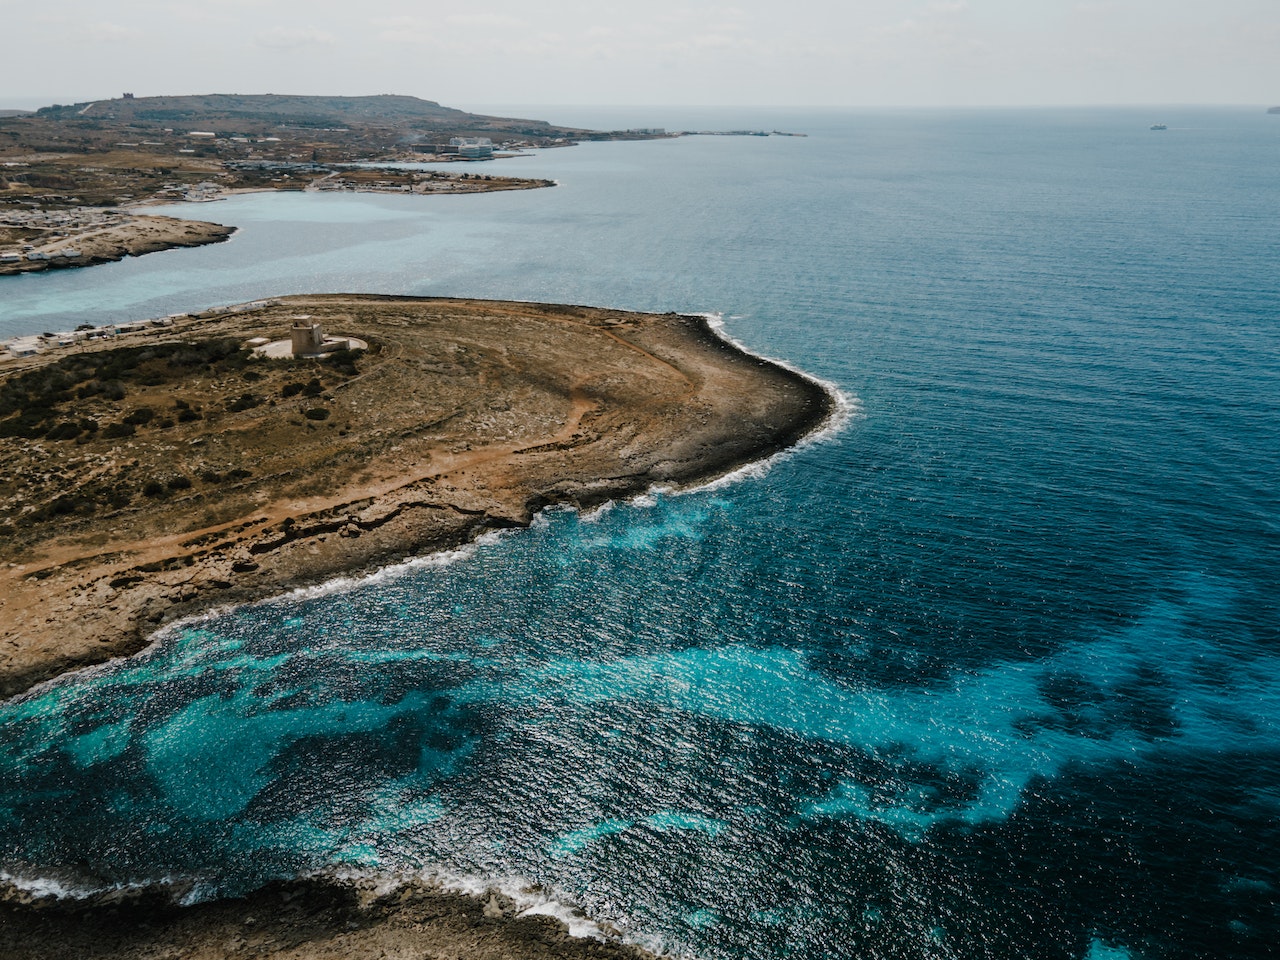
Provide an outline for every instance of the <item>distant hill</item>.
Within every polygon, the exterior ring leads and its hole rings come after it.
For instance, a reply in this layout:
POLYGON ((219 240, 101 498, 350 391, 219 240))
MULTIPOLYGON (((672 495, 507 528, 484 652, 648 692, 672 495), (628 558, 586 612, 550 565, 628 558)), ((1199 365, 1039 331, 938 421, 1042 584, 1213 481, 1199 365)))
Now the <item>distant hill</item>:
POLYGON ((45 107, 37 111, 41 116, 63 119, 76 116, 125 121, 153 121, 204 118, 235 118, 279 121, 283 120, 331 123, 378 121, 396 123, 411 120, 459 123, 479 116, 410 96, 388 95, 357 97, 211 94, 201 95, 122 98, 45 107))
POLYGON ((1274 106, 1270 108, 1266 111, 1270 114, 1280 114, 1280 106, 1274 106))
MULTIPOLYGON (((567 145, 589 140, 644 139, 665 135, 659 131, 598 131, 554 125, 542 120, 488 116, 443 106, 437 102, 404 95, 330 96, 220 94, 142 97, 126 94, 118 98, 45 106, 35 112, 0 118, 0 157, 41 156, 50 169, 28 169, 12 175, 48 202, 69 202, 89 190, 87 173, 102 173, 111 183, 96 185, 96 201, 150 195, 160 184, 141 181, 153 176, 173 181, 175 168, 206 180, 216 170, 229 182, 240 182, 246 169, 262 170, 262 164, 330 164, 410 159, 459 153, 452 138, 487 138, 498 152, 567 145), (98 158, 90 171, 82 169, 87 154, 98 158)), ((0 206, 17 198, 0 177, 0 206)))
POLYGON ((386 95, 352 97, 331 96, 210 94, 185 96, 129 97, 44 107, 35 113, 42 119, 61 121, 94 121, 133 127, 196 126, 212 130, 257 133, 282 125, 310 128, 399 129, 520 133, 540 137, 555 136, 572 128, 556 128, 545 121, 495 117, 474 114, 410 96, 386 95))
POLYGON ((0 109, 0 118, 7 117, 23 116, 31 113, 33 111, 10 109, 0 109))

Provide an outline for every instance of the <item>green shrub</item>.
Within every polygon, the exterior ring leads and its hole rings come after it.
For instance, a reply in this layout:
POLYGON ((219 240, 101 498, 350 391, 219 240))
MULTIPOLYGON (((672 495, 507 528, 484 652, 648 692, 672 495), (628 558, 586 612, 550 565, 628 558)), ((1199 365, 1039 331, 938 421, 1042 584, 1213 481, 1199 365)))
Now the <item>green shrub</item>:
POLYGON ((321 357, 320 362, 346 376, 354 376, 358 371, 357 362, 358 352, 349 350, 339 350, 321 357))
POLYGON ((118 509, 125 507, 132 501, 132 492, 123 484, 118 484, 106 490, 105 495, 105 499, 113 508, 118 509))
POLYGON ((76 438, 83 431, 79 424, 69 421, 63 421, 47 432, 46 438, 52 440, 68 440, 76 438))
POLYGON ((308 420, 321 421, 328 419, 330 415, 330 411, 327 408, 320 407, 316 408, 309 408, 304 410, 303 414, 308 420))
POLYGON ((255 407, 263 403, 262 399, 252 394, 246 394, 242 395, 235 400, 230 402, 228 407, 231 412, 241 412, 255 407))
POLYGON ((123 422, 127 424, 140 425, 144 425, 150 422, 154 418, 155 414, 151 408, 147 407, 139 407, 126 416, 123 422))
POLYGON ((136 432, 136 428, 131 424, 121 422, 109 424, 102 432, 105 439, 121 439, 134 436, 136 432))
POLYGON ((18 417, 0 421, 0 437, 20 437, 30 439, 34 439, 44 436, 52 428, 45 414, 33 412, 25 412, 18 417))

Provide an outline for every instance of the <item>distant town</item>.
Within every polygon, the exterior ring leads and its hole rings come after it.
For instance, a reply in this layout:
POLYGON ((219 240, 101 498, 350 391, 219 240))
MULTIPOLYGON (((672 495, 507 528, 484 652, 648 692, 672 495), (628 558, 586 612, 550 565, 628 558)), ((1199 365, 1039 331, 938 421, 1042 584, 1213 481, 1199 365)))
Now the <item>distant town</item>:
POLYGON ((220 95, 140 98, 127 91, 118 98, 0 114, 0 275, 93 265, 169 248, 221 242, 234 233, 234 228, 204 221, 145 216, 145 205, 165 202, 209 203, 248 190, 352 191, 415 194, 486 192, 549 187, 552 181, 420 168, 419 164, 492 161, 531 149, 565 147, 586 141, 663 139, 684 136, 804 136, 775 130, 671 131, 658 126, 602 131, 556 126, 545 121, 477 115, 406 96, 330 97, 220 95))

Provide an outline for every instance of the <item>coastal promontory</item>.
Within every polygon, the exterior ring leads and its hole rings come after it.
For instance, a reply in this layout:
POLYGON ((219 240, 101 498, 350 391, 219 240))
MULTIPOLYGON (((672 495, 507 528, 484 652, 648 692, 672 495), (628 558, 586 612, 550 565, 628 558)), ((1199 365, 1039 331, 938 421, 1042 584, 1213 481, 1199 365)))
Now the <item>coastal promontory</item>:
POLYGON ((11 695, 62 672, 140 650, 158 626, 217 606, 253 600, 468 542, 483 531, 527 525, 539 509, 558 502, 586 508, 662 485, 687 485, 710 479, 790 445, 828 419, 833 404, 825 389, 797 374, 740 350, 714 334, 703 317, 540 304, 344 295, 287 297, 125 328, 84 328, 76 341, 0 365, 0 695, 11 695), (322 348, 299 356, 290 339, 300 330, 315 343, 322 348))

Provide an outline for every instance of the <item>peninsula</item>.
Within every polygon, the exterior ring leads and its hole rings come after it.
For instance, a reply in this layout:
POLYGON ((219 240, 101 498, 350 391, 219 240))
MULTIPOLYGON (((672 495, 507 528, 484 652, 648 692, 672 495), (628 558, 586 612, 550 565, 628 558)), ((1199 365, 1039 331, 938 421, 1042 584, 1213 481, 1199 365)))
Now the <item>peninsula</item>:
POLYGON ((527 525, 539 509, 558 502, 586 508, 662 485, 695 485, 791 445, 830 417, 833 401, 823 388, 798 374, 743 352, 714 334, 704 318, 537 304, 344 295, 296 296, 177 318, 118 339, 83 330, 75 344, 0 363, 0 696, 10 696, 61 672, 137 652, 158 626, 217 606, 249 601, 467 542, 486 530, 527 525), (367 349, 328 348, 312 357, 255 353, 267 341, 290 340, 297 326, 318 345, 326 333, 367 349))

